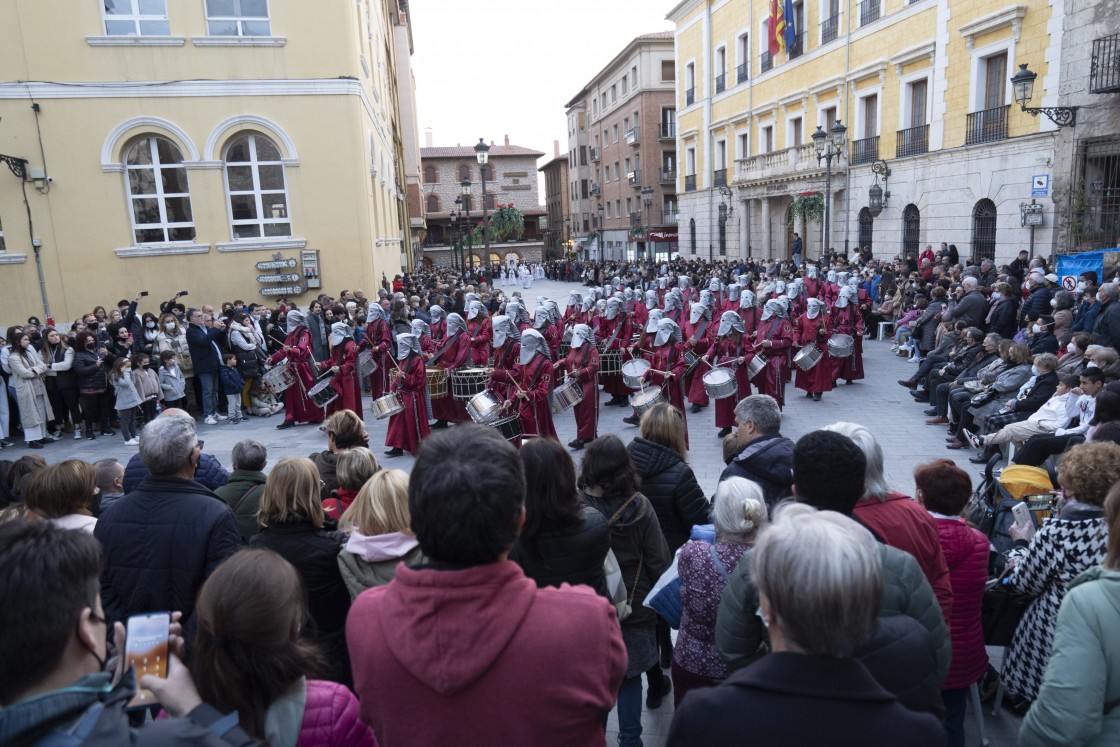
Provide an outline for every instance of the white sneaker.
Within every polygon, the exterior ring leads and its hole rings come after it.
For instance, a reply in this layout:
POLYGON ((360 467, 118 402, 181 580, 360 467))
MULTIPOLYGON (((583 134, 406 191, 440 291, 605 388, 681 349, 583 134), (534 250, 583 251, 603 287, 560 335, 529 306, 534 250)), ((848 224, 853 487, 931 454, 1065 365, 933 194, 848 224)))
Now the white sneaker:
POLYGON ((75 428, 74 433, 74 440, 78 440, 82 438, 82 433, 80 429, 79 428, 75 428))
POLYGON ((125 441, 125 445, 136 446, 138 446, 140 442, 139 442, 138 438, 135 438, 125 441))
POLYGON ((228 417, 224 415, 220 414, 216 414, 215 417, 220 421, 224 421, 228 419, 228 417))
POLYGON ((216 425, 217 421, 214 416, 209 416, 204 419, 204 424, 209 425, 216 425))

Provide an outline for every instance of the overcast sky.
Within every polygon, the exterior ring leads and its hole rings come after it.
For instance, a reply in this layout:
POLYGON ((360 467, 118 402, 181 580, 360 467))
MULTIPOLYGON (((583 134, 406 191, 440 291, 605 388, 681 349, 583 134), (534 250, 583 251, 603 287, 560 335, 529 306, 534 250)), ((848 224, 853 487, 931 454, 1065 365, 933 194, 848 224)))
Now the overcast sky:
POLYGON ((538 168, 553 157, 553 141, 559 139, 562 154, 567 148, 564 105, 636 35, 673 28, 664 17, 678 0, 410 0, 409 5, 414 41, 413 65, 416 80, 421 148, 425 145, 424 129, 432 128, 434 146, 473 145, 481 137, 499 144, 508 133, 511 143, 533 148, 547 155, 538 161, 538 168))

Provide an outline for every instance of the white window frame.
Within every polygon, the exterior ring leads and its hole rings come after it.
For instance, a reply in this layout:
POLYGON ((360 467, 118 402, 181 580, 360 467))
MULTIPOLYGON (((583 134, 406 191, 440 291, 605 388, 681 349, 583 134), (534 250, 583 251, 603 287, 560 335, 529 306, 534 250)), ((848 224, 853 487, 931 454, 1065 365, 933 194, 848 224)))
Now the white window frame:
MULTIPOLYGON (((263 134, 253 131, 241 131, 232 136, 225 146, 223 154, 223 179, 231 240, 236 241, 265 241, 293 236, 292 225, 292 208, 290 194, 287 185, 287 173, 282 158, 274 161, 262 161, 257 158, 256 138, 268 140, 279 153, 280 149, 275 141, 263 134), (249 137, 250 160, 235 162, 231 165, 251 167, 253 186, 251 190, 231 191, 228 170, 231 163, 228 159, 229 148, 236 141, 245 136, 249 137), (279 190, 262 190, 260 185, 259 166, 280 166, 283 179, 283 188, 279 190), (232 197, 253 195, 257 217, 253 219, 234 219, 233 214, 232 197), (267 195, 283 195, 287 215, 276 218, 265 212, 264 200, 267 195), (237 236, 235 227, 255 224, 259 229, 258 236, 237 236), (268 235, 265 229, 267 225, 284 224, 288 224, 288 233, 281 235, 268 235)), ((385 167, 383 161, 382 174, 385 167)))
POLYGON ((841 102, 838 98, 837 100, 824 103, 818 105, 817 114, 817 125, 828 134, 831 126, 827 121, 826 116, 827 111, 831 109, 835 111, 837 115, 833 121, 839 121, 839 115, 841 108, 841 102))
POLYGON ((714 170, 727 169, 727 142, 725 138, 715 140, 714 157, 714 170))
MULTIPOLYGON (((830 0, 819 0, 818 7, 817 42, 817 46, 823 46, 823 27, 824 23, 832 18, 830 4, 830 0)), ((838 19, 837 37, 834 41, 839 41, 843 34, 844 28, 839 24, 842 24, 845 4, 840 2, 836 16, 838 19)))
POLYGON ((0 220, 0 254, 6 253, 6 242, 3 227, 2 220, 0 220))
POLYGON ((247 16, 241 12, 241 0, 231 0, 235 5, 235 15, 210 15, 210 0, 204 0, 204 9, 206 17, 207 31, 207 36, 216 37, 239 37, 243 38, 272 37, 271 15, 268 6, 268 0, 262 0, 265 4, 266 16, 247 16), (214 34, 210 26, 212 22, 234 23, 237 30, 237 34, 214 34), (244 23, 261 23, 262 21, 269 26, 264 34, 246 33, 244 23))
POLYGON ((736 151, 735 156, 737 160, 749 158, 751 154, 750 129, 746 128, 747 129, 737 130, 735 142, 736 151))
POLYGON ((195 243, 197 231, 193 217, 193 203, 191 199, 189 180, 181 147, 170 138, 156 134, 148 134, 132 141, 124 150, 122 157, 124 168, 125 191, 128 197, 128 209, 132 231, 133 246, 138 246, 189 243, 195 243), (140 199, 156 200, 160 220, 155 223, 138 223, 134 203, 140 199), (165 193, 162 175, 164 169, 181 169, 187 185, 187 192, 165 193), (167 198, 186 198, 191 216, 189 221, 170 221, 167 216, 167 198), (143 170, 152 171, 155 192, 133 194, 130 173, 143 170), (172 146, 179 154, 180 160, 174 165, 161 163, 157 144, 157 140, 163 140, 172 146), (142 144, 149 149, 151 163, 132 165, 128 163, 129 153, 142 144), (155 241, 140 241, 136 233, 151 230, 162 230, 164 239, 155 241), (189 238, 172 240, 169 236, 171 229, 190 228, 193 234, 189 238))
POLYGON ((639 87, 638 69, 637 65, 633 65, 631 69, 631 89, 636 91, 639 87))
POLYGON ((738 80, 738 66, 746 64, 746 69, 747 75, 744 83, 750 80, 752 71, 750 65, 751 60, 750 53, 750 47, 751 33, 748 27, 740 30, 736 38, 736 85, 740 84, 738 80), (746 43, 742 44, 745 39, 746 43))
POLYGON ((786 148, 795 147, 793 135, 793 126, 795 120, 800 120, 801 126, 801 144, 805 144, 807 140, 811 140, 810 136, 806 134, 805 114, 804 109, 787 113, 785 117, 786 129, 786 148))
POLYGON ((106 11, 104 2, 100 2, 104 28, 106 36, 114 37, 129 36, 141 37, 164 36, 170 36, 169 18, 166 9, 166 0, 155 0, 162 2, 164 10, 163 14, 145 14, 140 12, 139 4, 141 0, 116 0, 116 2, 129 4, 132 12, 127 14, 111 14, 106 11), (108 25, 109 21, 118 22, 131 22, 133 26, 133 32, 124 34, 110 31, 108 25), (168 25, 166 31, 159 33, 143 33, 143 23, 161 22, 168 25))
POLYGON ((724 78, 725 91, 729 87, 727 77, 727 50, 726 45, 720 45, 715 49, 713 57, 713 88, 715 78, 722 74, 724 78))
POLYGON ((869 137, 881 136, 883 131, 882 109, 883 103, 883 93, 881 85, 859 91, 855 93, 856 101, 854 122, 855 128, 848 131, 848 136, 851 141, 863 140, 869 137), (864 118, 865 105, 863 100, 871 96, 876 96, 876 132, 871 135, 865 135, 864 118))
MULTIPOLYGON (((1016 44, 1013 36, 980 48, 975 49, 970 52, 970 94, 969 98, 970 106, 969 113, 973 113, 984 109, 984 88, 982 84, 986 77, 986 59, 995 55, 1006 52, 1007 56, 1007 67, 1008 77, 1015 68, 1015 54, 1016 44)), ((1004 85, 1004 105, 1012 104, 1012 87, 1009 81, 1004 85)))
POLYGON ((624 97, 628 94, 629 90, 629 82, 628 77, 624 75, 620 80, 620 95, 624 97))
POLYGON ((703 97, 697 96, 696 85, 696 66, 695 61, 691 60, 685 64, 685 74, 683 82, 683 94, 682 99, 686 102, 683 108, 687 107, 687 93, 689 89, 693 90, 693 106, 703 97))
POLYGON ((695 146, 691 146, 686 149, 686 167, 685 176, 695 176, 697 173, 697 155, 695 146))
POLYGON ((899 129, 903 130, 918 126, 930 124, 932 100, 932 68, 927 68, 899 78, 900 91, 899 100, 901 104, 899 112, 899 129), (915 123, 911 121, 913 91, 911 85, 921 80, 926 80, 925 110, 927 122, 915 123))

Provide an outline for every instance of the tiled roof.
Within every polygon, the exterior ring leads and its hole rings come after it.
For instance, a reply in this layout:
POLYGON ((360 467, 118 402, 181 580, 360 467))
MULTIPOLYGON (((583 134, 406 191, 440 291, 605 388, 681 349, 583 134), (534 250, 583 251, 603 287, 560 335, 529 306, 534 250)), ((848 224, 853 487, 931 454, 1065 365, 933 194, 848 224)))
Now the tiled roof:
MULTIPOLYGON (((451 147, 424 147, 420 149, 421 158, 466 158, 475 159, 476 155, 473 146, 455 146, 451 147)), ((544 156, 544 153, 520 146, 512 145, 495 145, 490 146, 489 155, 493 157, 514 156, 533 156, 537 158, 544 156)))
POLYGON ((670 40, 674 39, 674 31, 663 31, 661 32, 656 32, 639 35, 636 39, 639 40, 670 40))

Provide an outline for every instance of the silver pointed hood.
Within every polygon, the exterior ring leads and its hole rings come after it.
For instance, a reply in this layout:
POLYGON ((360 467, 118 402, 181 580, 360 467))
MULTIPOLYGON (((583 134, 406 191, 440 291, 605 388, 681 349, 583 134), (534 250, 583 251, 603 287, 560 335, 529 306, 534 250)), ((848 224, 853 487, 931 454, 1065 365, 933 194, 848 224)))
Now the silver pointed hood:
POLYGON ((307 326, 306 321, 306 312, 300 310, 296 308, 291 308, 286 315, 286 332, 290 334, 296 331, 298 328, 307 326))
POLYGON ((413 319, 411 322, 411 334, 422 340, 424 336, 430 336, 430 325, 421 319, 413 319))
POLYGON ((658 304, 658 296, 655 290, 646 290, 644 296, 644 303, 647 310, 651 310, 657 308, 658 304))
POLYGON ((528 364, 538 354, 547 356, 547 344, 540 332, 534 329, 528 329, 523 332, 521 336, 521 342, 519 362, 522 365, 528 364))
POLYGON ((809 298, 806 312, 808 319, 817 319, 821 312, 825 308, 826 303, 816 298, 809 298))
POLYGON ((718 336, 725 336, 733 330, 737 331, 741 333, 745 333, 745 327, 741 318, 736 311, 726 311, 721 316, 718 330, 717 331, 718 336))
POLYGON ((701 302, 691 304, 689 319, 690 324, 696 324, 703 318, 710 316, 710 310, 707 305, 701 302))
POLYGON ((577 349, 583 346, 585 343, 593 340, 593 332, 589 326, 585 324, 578 324, 573 327, 571 342, 570 344, 573 349, 577 349))
POLYGON ((659 321, 664 318, 664 312, 660 309, 652 309, 649 313, 644 332, 651 334, 656 332, 659 321))
POLYGON ((679 339, 680 331, 678 325, 669 318, 662 318, 658 323, 657 330, 654 342, 655 346, 662 346, 668 343, 672 339, 679 339))
POLYGON ((467 330, 466 323, 462 316, 453 312, 447 316, 447 335, 450 337, 467 330))
POLYGON ((421 351, 419 338, 415 335, 410 333, 402 333, 397 335, 397 359, 402 360, 412 353, 419 354, 421 351))
POLYGON ((508 315, 498 315, 492 318, 493 342, 493 347, 498 348, 505 344, 509 338, 519 339, 519 333, 516 326, 508 315))

